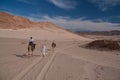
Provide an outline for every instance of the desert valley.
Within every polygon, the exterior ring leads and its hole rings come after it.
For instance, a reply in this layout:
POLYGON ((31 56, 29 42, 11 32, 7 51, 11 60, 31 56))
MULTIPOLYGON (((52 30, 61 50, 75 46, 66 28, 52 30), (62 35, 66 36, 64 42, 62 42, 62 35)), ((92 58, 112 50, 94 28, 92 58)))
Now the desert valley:
POLYGON ((79 35, 75 33, 68 31, 57 26, 53 23, 49 22, 34 22, 29 20, 29 19, 18 16, 15 16, 4 12, 0 12, 0 80, 120 80, 120 51, 118 48, 120 46, 119 42, 120 42, 120 35, 109 36, 105 35, 106 36, 100 35, 86 35, 81 34, 79 35), (85 48, 84 46, 91 42, 97 40, 109 40, 118 41, 115 45, 116 46, 117 45, 117 50, 101 50, 85 48), (31 36, 35 40, 36 46, 36 47, 33 53, 33 56, 29 55, 28 54, 27 46, 28 48, 28 41, 31 36), (45 57, 44 58, 41 54, 41 45, 44 43, 47 47, 47 52, 45 57), (55 42, 57 46, 56 47, 53 52, 51 45, 52 41, 56 41, 55 42))

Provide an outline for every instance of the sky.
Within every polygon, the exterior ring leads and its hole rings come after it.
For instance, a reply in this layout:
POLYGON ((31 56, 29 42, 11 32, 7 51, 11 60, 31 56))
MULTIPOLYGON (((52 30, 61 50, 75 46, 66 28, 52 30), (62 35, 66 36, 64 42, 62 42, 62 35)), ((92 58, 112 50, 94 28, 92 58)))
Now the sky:
POLYGON ((52 22, 57 25, 63 28, 69 29, 73 31, 105 31, 116 30, 120 30, 120 0, 0 0, 0 11, 6 12, 11 14, 13 15, 25 17, 33 21, 40 22, 38 21, 43 21, 52 22))

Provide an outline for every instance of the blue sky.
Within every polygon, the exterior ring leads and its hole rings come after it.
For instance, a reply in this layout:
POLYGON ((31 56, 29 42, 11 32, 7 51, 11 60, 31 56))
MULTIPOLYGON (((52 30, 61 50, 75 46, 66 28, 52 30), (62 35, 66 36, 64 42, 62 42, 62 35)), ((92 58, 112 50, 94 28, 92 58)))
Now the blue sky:
POLYGON ((100 31, 107 30, 120 30, 120 0, 0 0, 0 11, 3 11, 14 15, 21 16, 28 18, 33 21, 47 21, 55 23, 57 25, 67 29, 76 30, 84 30, 86 31, 91 30, 95 31, 94 30, 100 31))

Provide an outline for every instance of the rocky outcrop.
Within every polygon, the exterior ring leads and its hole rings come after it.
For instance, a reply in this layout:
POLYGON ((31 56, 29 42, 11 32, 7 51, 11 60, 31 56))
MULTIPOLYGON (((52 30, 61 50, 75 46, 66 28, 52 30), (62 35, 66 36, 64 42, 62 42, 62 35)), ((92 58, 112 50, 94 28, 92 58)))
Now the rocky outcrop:
POLYGON ((120 41, 116 41, 106 40, 97 40, 93 41, 89 43, 88 43, 86 47, 89 48, 97 49, 102 50, 120 50, 120 41))

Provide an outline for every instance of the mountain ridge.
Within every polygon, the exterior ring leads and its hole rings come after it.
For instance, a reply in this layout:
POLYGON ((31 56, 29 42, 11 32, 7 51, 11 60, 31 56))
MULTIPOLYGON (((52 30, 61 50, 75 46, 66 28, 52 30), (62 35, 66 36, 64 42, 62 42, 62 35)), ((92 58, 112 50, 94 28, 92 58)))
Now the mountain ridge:
POLYGON ((112 30, 110 31, 97 31, 85 32, 76 31, 75 33, 79 35, 85 34, 90 35, 104 35, 108 36, 115 35, 120 35, 120 30, 112 30))
POLYGON ((11 29, 15 30, 20 29, 35 28, 37 27, 42 28, 46 28, 44 27, 51 28, 55 28, 64 29, 60 27, 59 27, 53 23, 51 22, 43 22, 45 21, 39 22, 34 22, 26 18, 19 16, 15 16, 5 12, 0 12, 0 29, 11 29))

